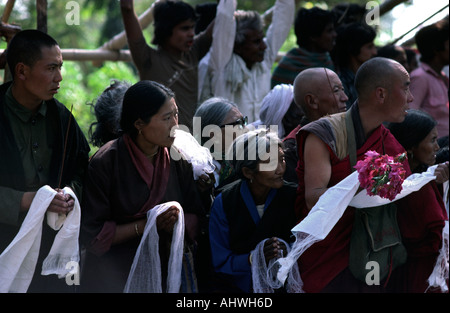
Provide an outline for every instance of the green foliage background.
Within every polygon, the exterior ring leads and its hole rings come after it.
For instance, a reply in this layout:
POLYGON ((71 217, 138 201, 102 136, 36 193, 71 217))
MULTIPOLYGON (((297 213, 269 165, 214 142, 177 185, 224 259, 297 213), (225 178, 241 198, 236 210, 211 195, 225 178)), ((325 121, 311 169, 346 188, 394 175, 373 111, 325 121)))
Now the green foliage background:
MULTIPOLYGON (((115 35, 123 30, 123 25, 120 13, 120 5, 118 0, 81 0, 73 1, 80 6, 80 25, 67 25, 66 16, 72 7, 65 8, 70 1, 54 0, 48 0, 48 33, 56 39, 62 49, 76 48, 81 49, 96 49, 115 35)), ((137 82, 138 78, 137 71, 131 62, 105 62, 98 67, 89 62, 66 61, 63 66, 63 79, 57 98, 69 108, 73 105, 73 113, 78 123, 88 138, 89 125, 94 122, 95 117, 89 104, 95 102, 97 97, 109 84, 112 79, 125 80, 131 83, 137 82)), ((8 23, 18 25, 23 29, 36 28, 36 0, 25 0, 16 2, 8 23)), ((274 4, 276 0, 238 0, 238 9, 253 10, 263 13, 274 4)), ((299 5, 308 7, 319 5, 324 8, 330 8, 341 1, 336 0, 323 2, 317 1, 301 1, 299 5)), ((135 9, 138 15, 142 13, 154 2, 150 0, 135 0, 135 9)), ((292 29, 291 33, 280 51, 284 52, 295 46, 295 36, 292 29)), ((187 0, 187 2, 194 6, 201 3, 211 2, 213 0, 187 0)), ((152 36, 152 29, 150 25, 144 32, 149 43, 152 36)), ((0 11, 2 13, 7 0, 1 0, 0 5, 0 11)), ((0 49, 6 49, 6 42, 1 42, 0 49)), ((366 1, 347 1, 364 5, 366 1)), ((0 73, 0 82, 3 82, 3 69, 0 73)), ((95 152, 96 148, 92 147, 91 153, 95 152)))

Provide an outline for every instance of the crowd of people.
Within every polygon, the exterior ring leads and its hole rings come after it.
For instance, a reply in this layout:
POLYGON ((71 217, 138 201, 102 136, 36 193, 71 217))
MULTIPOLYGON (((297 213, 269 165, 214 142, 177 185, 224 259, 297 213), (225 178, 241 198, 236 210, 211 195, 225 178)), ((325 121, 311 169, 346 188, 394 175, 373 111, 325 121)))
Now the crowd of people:
POLYGON ((63 61, 60 46, 51 36, 36 30, 22 30, 14 36, 7 47, 7 60, 13 79, 0 87, 0 292, 183 292, 187 293, 254 292, 352 292, 399 293, 448 292, 448 158, 449 80, 442 70, 449 62, 448 18, 422 28, 415 36, 417 51, 394 45, 375 47, 376 29, 365 23, 364 9, 356 5, 338 6, 328 11, 317 7, 297 9, 295 0, 276 0, 268 19, 255 11, 236 10, 237 0, 223 0, 195 8, 182 1, 162 0, 154 2, 154 48, 146 42, 131 0, 119 0, 132 60, 139 73, 139 81, 133 84, 111 78, 111 84, 92 102, 95 120, 85 137, 71 112, 55 98, 62 80, 61 69, 63 61), (363 209, 348 206, 324 239, 311 245, 298 258, 286 283, 266 279, 277 267, 273 264, 289 255, 295 244, 291 229, 305 221, 320 199, 354 172, 357 160, 363 160, 368 151, 394 156, 406 152, 402 165, 407 177, 433 170, 433 178, 418 190, 390 203, 363 209), (62 226, 53 228, 43 214, 53 212, 79 239, 79 245, 55 244, 62 226), (371 285, 365 280, 366 256, 373 255, 381 265, 380 284, 371 285), (275 58, 293 26, 298 44, 277 62, 275 58), (44 208, 36 223, 43 226, 36 236, 28 235, 29 215, 38 206, 44 208), (199 142, 187 150, 175 142, 182 132, 199 142), (431 278, 443 261, 442 280, 431 278), (42 188, 51 188, 51 198, 42 197, 42 188), (76 272, 68 272, 67 263, 76 263, 76 272), (48 254, 57 256, 49 266, 48 254), (90 156, 90 143, 98 149, 90 156), (370 237, 371 243, 357 239, 370 237))

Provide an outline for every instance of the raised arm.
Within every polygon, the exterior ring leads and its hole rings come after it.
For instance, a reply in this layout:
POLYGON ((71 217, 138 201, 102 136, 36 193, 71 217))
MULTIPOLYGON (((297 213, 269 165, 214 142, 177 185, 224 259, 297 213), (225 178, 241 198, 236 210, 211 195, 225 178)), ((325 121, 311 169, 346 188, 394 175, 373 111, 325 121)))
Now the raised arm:
POLYGON ((278 52, 281 47, 285 41, 293 25, 295 14, 295 0, 277 0, 273 8, 272 22, 269 27, 266 34, 266 43, 268 47, 268 52, 265 57, 269 59, 272 64, 275 60, 278 52))
POLYGON ((236 0, 220 0, 217 9, 213 33, 213 38, 210 53, 209 67, 211 72, 214 73, 212 83, 214 96, 226 96, 226 92, 222 89, 225 87, 224 75, 223 72, 226 65, 231 58, 233 52, 236 29, 236 23, 234 18, 234 14, 236 7, 236 0))
POLYGON ((236 29, 236 24, 234 18, 234 14, 236 7, 236 0, 220 0, 217 9, 216 17, 214 21, 213 40, 211 48, 211 52, 210 67, 214 70, 222 70, 231 58, 233 51, 236 29))
POLYGON ((316 135, 310 134, 306 139, 304 149, 304 160, 305 172, 304 176, 305 186, 305 199, 308 210, 311 210, 322 194, 326 192, 331 176, 331 166, 328 149, 323 141, 319 139, 316 135))
POLYGON ((137 15, 134 10, 134 0, 120 0, 121 12, 126 34, 128 43, 133 60, 138 70, 140 70, 145 61, 147 66, 149 65, 150 59, 144 60, 143 49, 144 47, 148 47, 146 43, 144 35, 137 15))

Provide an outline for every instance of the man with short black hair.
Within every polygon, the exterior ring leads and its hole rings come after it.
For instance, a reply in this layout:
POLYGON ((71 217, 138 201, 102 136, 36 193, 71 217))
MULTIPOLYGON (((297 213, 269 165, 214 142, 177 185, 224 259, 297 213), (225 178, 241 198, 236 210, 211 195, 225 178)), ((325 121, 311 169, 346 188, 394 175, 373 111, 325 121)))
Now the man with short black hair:
MULTIPOLYGON (((47 184, 57 192, 46 211, 67 214, 74 208, 74 199, 60 190, 68 185, 78 197, 81 197, 83 176, 88 162, 89 145, 71 113, 65 106, 54 98, 58 91, 62 80, 61 69, 63 62, 61 50, 56 41, 46 34, 36 30, 24 30, 14 36, 7 49, 7 60, 14 81, 0 85, 0 160, 0 252, 3 252, 16 236, 39 189, 47 184)), ((63 292, 67 286, 64 281, 54 276, 41 276, 42 261, 48 254, 56 233, 44 222, 38 262, 28 292, 63 292)))

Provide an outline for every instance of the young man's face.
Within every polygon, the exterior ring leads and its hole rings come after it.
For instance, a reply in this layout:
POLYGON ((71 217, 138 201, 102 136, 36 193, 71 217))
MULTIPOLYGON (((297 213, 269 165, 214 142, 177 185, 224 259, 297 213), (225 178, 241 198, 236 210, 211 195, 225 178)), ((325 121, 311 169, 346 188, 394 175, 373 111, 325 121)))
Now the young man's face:
POLYGON ((191 48, 194 42, 195 28, 195 21, 191 20, 186 20, 176 25, 172 31, 172 35, 168 39, 167 43, 166 48, 170 50, 174 50, 178 52, 188 52, 191 48))
POLYGON ((62 78, 61 69, 63 62, 62 54, 59 46, 54 46, 52 47, 43 47, 41 50, 42 58, 36 62, 32 67, 24 65, 23 70, 20 77, 23 81, 27 96, 33 101, 40 102, 43 100, 51 100, 58 91, 62 78))
POLYGON ((333 23, 329 23, 324 29, 320 36, 316 37, 314 37, 311 39, 315 45, 316 49, 317 49, 322 52, 331 52, 335 46, 337 34, 335 29, 333 23))
POLYGON ((377 54, 377 49, 373 41, 368 43, 367 43, 362 46, 359 53, 356 57, 357 61, 361 64, 362 64, 366 61, 376 56, 377 54))

